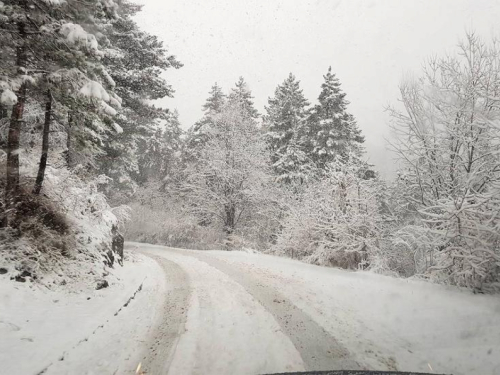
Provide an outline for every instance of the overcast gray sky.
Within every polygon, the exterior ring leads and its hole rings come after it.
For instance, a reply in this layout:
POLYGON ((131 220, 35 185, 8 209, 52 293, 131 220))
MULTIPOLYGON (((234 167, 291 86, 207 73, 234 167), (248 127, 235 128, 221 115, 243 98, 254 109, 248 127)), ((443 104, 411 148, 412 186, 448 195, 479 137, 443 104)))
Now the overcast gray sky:
POLYGON ((423 61, 430 56, 453 52, 458 41, 469 30, 473 29, 486 38, 499 34, 497 25, 500 21, 500 0, 282 0, 138 0, 145 6, 136 19, 143 29, 160 37, 185 66, 179 70, 170 70, 166 77, 176 90, 175 98, 161 101, 164 107, 179 109, 182 126, 187 129, 202 116, 201 108, 214 81, 229 91, 240 75, 246 79, 255 97, 256 108, 263 114, 268 97, 273 95, 275 87, 292 71, 300 81, 305 94, 311 103, 316 103, 323 77, 330 65, 340 80, 350 102, 350 108, 366 138, 367 158, 388 178, 394 170, 392 154, 386 150, 385 138, 389 137, 388 117, 384 110, 385 105, 397 102, 399 81, 405 72, 419 73, 423 61))

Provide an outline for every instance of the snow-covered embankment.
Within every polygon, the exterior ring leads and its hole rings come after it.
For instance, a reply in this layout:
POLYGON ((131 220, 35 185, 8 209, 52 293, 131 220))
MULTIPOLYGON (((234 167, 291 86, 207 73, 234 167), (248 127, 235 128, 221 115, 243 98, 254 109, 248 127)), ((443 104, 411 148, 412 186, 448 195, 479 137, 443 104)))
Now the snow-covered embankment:
POLYGON ((153 333, 165 292, 165 278, 161 267, 153 260, 140 254, 132 254, 122 268, 117 264, 107 277, 110 287, 96 290, 84 283, 48 288, 49 281, 45 279, 43 284, 27 282, 23 283, 8 280, 8 275, 0 275, 0 360, 3 374, 53 374, 134 373, 136 368, 142 357, 144 344, 153 333))

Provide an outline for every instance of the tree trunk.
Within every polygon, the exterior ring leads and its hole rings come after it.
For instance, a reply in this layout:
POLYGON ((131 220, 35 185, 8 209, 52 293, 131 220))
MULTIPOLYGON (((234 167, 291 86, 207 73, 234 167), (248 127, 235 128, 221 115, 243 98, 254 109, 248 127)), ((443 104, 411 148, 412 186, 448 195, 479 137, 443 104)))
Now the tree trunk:
MULTIPOLYGON (((6 226, 5 217, 5 211, 6 209, 4 205, 3 199, 0 199, 0 228, 6 226)), ((8 116, 7 108, 1 104, 0 105, 0 120, 4 118, 7 118, 8 116)), ((7 144, 5 142, 1 141, 0 142, 0 149, 6 149, 7 144)), ((2 181, 0 181, 0 191, 4 190, 5 186, 4 186, 2 181)))
POLYGON ((71 112, 69 113, 68 114, 67 135, 66 145, 67 149, 66 154, 66 160, 67 166, 68 168, 72 166, 71 144, 71 131, 73 123, 73 116, 71 112))
POLYGON ((24 82, 17 93, 18 100, 13 108, 8 132, 7 149, 7 185, 6 190, 9 192, 17 193, 19 186, 19 156, 20 136, 21 124, 23 120, 23 115, 26 97, 26 85, 24 82))
POLYGON ((0 105, 0 119, 7 118, 8 116, 8 112, 6 107, 1 104, 0 105))
POLYGON ((236 212, 234 205, 229 205, 225 207, 226 218, 225 221, 224 229, 225 233, 229 236, 233 233, 235 228, 236 212))
MULTIPOLYGON (((24 80, 16 94, 18 99, 12 110, 8 132, 7 149, 6 187, 5 196, 5 213, 2 219, 2 226, 7 226, 8 222, 16 203, 19 191, 19 153, 21 125, 23 121, 23 117, 26 98, 27 85, 24 80)), ((26 63, 27 59, 26 52, 26 48, 24 40, 27 36, 24 22, 19 22, 18 26, 20 36, 23 40, 17 48, 17 60, 18 74, 22 75, 26 74, 26 63)))
POLYGON ((47 91, 47 99, 45 111, 45 115, 43 131, 42 146, 42 152, 38 172, 33 191, 33 194, 39 195, 42 188, 44 179, 48 156, 49 146, 49 135, 52 118, 52 105, 53 97, 49 88, 47 91))
POLYGON ((233 203, 225 206, 225 214, 226 214, 224 226, 224 231, 226 235, 225 246, 226 244, 226 250, 231 251, 234 247, 234 239, 232 235, 234 231, 236 223, 236 209, 233 203))

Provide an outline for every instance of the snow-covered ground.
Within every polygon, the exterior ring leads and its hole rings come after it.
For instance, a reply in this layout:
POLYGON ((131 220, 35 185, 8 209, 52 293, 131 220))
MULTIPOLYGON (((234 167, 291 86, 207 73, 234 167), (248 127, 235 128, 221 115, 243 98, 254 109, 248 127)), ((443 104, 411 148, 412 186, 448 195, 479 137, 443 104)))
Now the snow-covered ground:
POLYGON ((422 281, 396 279, 371 273, 346 271, 315 266, 284 258, 240 252, 168 250, 159 246, 129 244, 147 253, 163 257, 179 264, 191 281, 191 304, 186 324, 187 332, 182 335, 173 358, 171 374, 181 373, 212 374, 227 373, 254 373, 307 369, 320 369, 357 368, 438 373, 500 375, 500 300, 499 296, 475 295, 469 291, 432 284, 422 281), (306 338, 307 332, 301 328, 316 332, 310 341, 306 338), (321 348, 329 346, 325 353, 321 353, 321 348), (295 354, 290 346, 291 342, 295 348, 295 354), (315 347, 315 339, 320 347, 315 347))
POLYGON ((402 280, 364 272, 350 272, 304 264, 287 259, 278 259, 274 257, 233 252, 216 254, 232 266, 259 275, 259 279, 277 288, 297 306, 335 336, 344 345, 368 368, 460 374, 500 374, 500 300, 498 296, 473 295, 470 291, 462 291, 455 288, 430 284, 422 281, 402 280))
POLYGON ((154 312, 161 306, 166 287, 164 275, 159 265, 151 259, 140 254, 133 254, 123 268, 117 265, 107 278, 110 284, 108 288, 97 290, 89 289, 87 285, 71 285, 71 292, 61 288, 53 290, 39 284, 14 282, 7 279, 7 275, 0 275, 0 374, 113 374, 134 373, 141 360, 146 343, 152 334, 155 320, 154 312))
POLYGON ((150 245, 129 243, 127 252, 133 260, 109 276, 111 287, 97 291, 83 289, 72 293, 50 290, 36 284, 11 282, 0 277, 0 354, 1 372, 8 374, 37 374, 46 369, 45 374, 133 374, 139 362, 147 374, 253 374, 304 370, 345 369, 370 369, 489 375, 500 374, 500 298, 496 296, 474 295, 469 292, 418 281, 400 280, 369 273, 351 272, 305 264, 294 260, 241 252, 179 250, 150 245))

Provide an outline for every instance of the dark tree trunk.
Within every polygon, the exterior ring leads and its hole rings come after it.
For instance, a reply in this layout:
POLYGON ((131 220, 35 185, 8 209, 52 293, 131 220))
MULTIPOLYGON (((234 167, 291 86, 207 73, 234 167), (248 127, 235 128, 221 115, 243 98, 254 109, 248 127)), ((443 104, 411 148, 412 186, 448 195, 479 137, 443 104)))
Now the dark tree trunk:
MULTIPOLYGON (((18 99, 12 110, 8 132, 7 149, 6 187, 5 194, 5 213, 2 219, 2 226, 7 226, 15 206, 19 192, 19 161, 20 137, 21 125, 23 121, 24 107, 25 108, 27 85, 24 80, 16 94, 18 99)), ((27 36, 24 22, 19 22, 18 26, 20 36, 23 40, 17 48, 17 60, 18 74, 26 74, 26 64, 27 60, 26 51, 25 40, 27 36)))
POLYGON ((236 221, 236 210, 235 206, 231 204, 231 205, 226 206, 225 209, 226 216, 224 229, 225 233, 229 236, 230 235, 234 232, 236 221))
POLYGON ((8 116, 8 112, 6 107, 0 104, 0 119, 7 118, 8 116))
POLYGON ((68 114, 67 135, 66 146, 67 147, 66 154, 66 162, 68 167, 72 167, 71 143, 72 139, 71 138, 71 133, 73 122, 73 116, 71 112, 69 113, 68 114))
MULTIPOLYGON (((5 217, 5 212, 6 208, 5 208, 3 199, 0 198, 0 228, 5 226, 6 222, 4 221, 5 217)), ((0 104, 0 119, 7 118, 8 116, 7 108, 4 106, 0 104)), ((0 141, 0 149, 6 149, 7 144, 3 141, 0 141)), ((4 190, 5 188, 2 181, 0 179, 0 191, 4 190)))
POLYGON ((44 179, 48 156, 49 146, 49 135, 52 118, 52 95, 50 89, 47 92, 47 100, 45 108, 45 115, 43 131, 42 146, 42 152, 38 172, 33 191, 34 194, 39 195, 42 188, 44 179))
MULTIPOLYGON (((6 227, 7 226, 7 222, 6 207, 3 200, 1 198, 0 200, 0 228, 6 227)), ((0 183, 0 188, 4 188, 3 184, 0 183)))

